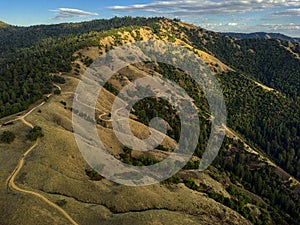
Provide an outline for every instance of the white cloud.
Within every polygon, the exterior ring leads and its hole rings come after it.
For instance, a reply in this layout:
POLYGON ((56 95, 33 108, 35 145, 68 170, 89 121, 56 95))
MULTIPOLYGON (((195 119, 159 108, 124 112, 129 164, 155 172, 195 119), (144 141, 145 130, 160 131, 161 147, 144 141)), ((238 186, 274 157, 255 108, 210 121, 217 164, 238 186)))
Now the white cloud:
POLYGON ((217 23, 209 23, 211 22, 205 23, 205 22, 200 24, 200 27, 210 30, 212 30, 220 32, 248 32, 249 26, 248 26, 244 23, 229 22, 221 23, 223 22, 217 23))
POLYGON ((225 26, 221 23, 203 23, 205 24, 201 24, 201 28, 202 27, 208 30, 213 30, 217 29, 221 27, 223 27, 225 26))
POLYGON ((230 26, 238 26, 238 23, 235 23, 231 22, 226 25, 230 26))
POLYGON ((69 8, 61 8, 54 10, 50 10, 51 12, 55 12, 56 14, 57 15, 53 18, 51 19, 57 20, 61 20, 65 19, 74 18, 81 17, 79 18, 86 17, 91 17, 100 15, 97 13, 87 12, 82 10, 69 8))
POLYGON ((296 16, 300 16, 300 8, 295 8, 293 9, 288 9, 281 11, 273 13, 273 15, 278 16, 289 16, 293 17, 296 16))
POLYGON ((264 24, 258 25, 261 27, 266 30, 271 31, 275 31, 273 32, 277 31, 279 32, 282 31, 299 31, 300 29, 300 24, 288 23, 290 24, 264 24))
POLYGON ((200 26, 206 29, 221 32, 237 32, 241 33, 262 32, 277 33, 281 33, 294 37, 300 37, 300 24, 296 23, 269 23, 261 24, 249 25, 242 23, 229 22, 227 23, 211 23, 207 22, 207 23, 203 22, 205 23, 200 24, 200 26))
POLYGON ((201 14, 210 15, 240 13, 244 13, 248 12, 257 11, 276 8, 281 7, 296 6, 300 6, 300 0, 172 0, 163 0, 159 1, 151 1, 150 3, 129 5, 125 6, 112 6, 108 8, 116 11, 131 12, 148 12, 165 15, 189 16, 192 15, 203 15, 201 14))

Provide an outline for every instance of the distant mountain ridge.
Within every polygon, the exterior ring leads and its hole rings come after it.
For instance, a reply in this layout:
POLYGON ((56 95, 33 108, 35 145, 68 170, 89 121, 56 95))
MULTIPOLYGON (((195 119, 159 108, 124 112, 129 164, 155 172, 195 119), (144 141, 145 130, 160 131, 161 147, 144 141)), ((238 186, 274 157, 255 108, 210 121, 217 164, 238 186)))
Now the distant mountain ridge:
POLYGON ((247 33, 239 33, 229 32, 227 33, 222 33, 224 34, 231 37, 241 39, 279 39, 284 41, 299 42, 300 42, 300 38, 295 38, 291 37, 278 33, 267 33, 263 32, 247 33))

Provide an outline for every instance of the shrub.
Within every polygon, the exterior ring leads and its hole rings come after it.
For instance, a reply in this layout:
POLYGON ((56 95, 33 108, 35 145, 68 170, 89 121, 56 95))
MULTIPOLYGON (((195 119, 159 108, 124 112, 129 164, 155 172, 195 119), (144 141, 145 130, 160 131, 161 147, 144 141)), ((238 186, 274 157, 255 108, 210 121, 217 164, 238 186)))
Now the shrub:
POLYGON ((193 178, 189 178, 185 180, 184 179, 184 184, 189 188, 193 190, 198 190, 198 185, 196 184, 194 179, 193 178))
POLYGON ((86 169, 85 171, 87 176, 89 176, 89 178, 93 181, 99 181, 103 178, 102 177, 97 171, 90 169, 86 169))
POLYGON ((0 139, 0 141, 6 143, 10 144, 11 143, 13 142, 15 138, 15 134, 9 131, 5 131, 1 134, 0 139))
POLYGON ((63 101, 60 101, 61 104, 65 106, 68 104, 66 102, 62 100, 63 101))
POLYGON ((185 165, 183 169, 188 170, 199 169, 200 163, 199 159, 198 161, 188 161, 186 165, 185 165))
POLYGON ((173 176, 169 178, 166 180, 166 183, 171 183, 178 184, 183 182, 182 179, 177 176, 173 176))
POLYGON ((58 206, 63 207, 65 204, 66 206, 67 201, 64 199, 60 200, 58 200, 55 202, 58 206))
POLYGON ((61 93, 62 92, 58 89, 54 90, 54 92, 55 95, 60 95, 61 93))
POLYGON ((26 135, 27 138, 31 141, 36 141, 39 137, 43 137, 44 136, 42 130, 42 128, 38 126, 36 126, 31 130, 30 130, 29 134, 26 135))

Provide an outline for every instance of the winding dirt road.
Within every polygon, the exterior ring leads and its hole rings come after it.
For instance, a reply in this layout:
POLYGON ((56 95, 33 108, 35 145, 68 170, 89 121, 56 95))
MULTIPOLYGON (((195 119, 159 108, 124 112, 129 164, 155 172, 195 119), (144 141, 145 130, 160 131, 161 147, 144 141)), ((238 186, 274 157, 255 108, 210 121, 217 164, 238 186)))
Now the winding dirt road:
MULTIPOLYGON (((10 189, 23 193, 32 195, 39 198, 50 206, 54 208, 62 214, 71 224, 75 225, 79 225, 76 221, 72 219, 72 217, 63 209, 54 203, 52 202, 44 196, 36 192, 23 189, 17 186, 15 182, 15 179, 20 172, 24 165, 27 156, 37 147, 39 143, 39 139, 37 139, 37 140, 23 155, 18 164, 14 170, 8 178, 6 182, 7 188, 10 189)), ((34 125, 25 120, 25 116, 26 117, 32 113, 32 112, 46 103, 44 100, 42 103, 32 109, 22 116, 19 117, 13 120, 6 122, 9 123, 14 122, 19 120, 24 124, 29 127, 33 129, 34 125)), ((60 91, 61 89, 58 85, 55 85, 60 91)), ((47 97, 49 98, 51 95, 50 93, 47 97)))

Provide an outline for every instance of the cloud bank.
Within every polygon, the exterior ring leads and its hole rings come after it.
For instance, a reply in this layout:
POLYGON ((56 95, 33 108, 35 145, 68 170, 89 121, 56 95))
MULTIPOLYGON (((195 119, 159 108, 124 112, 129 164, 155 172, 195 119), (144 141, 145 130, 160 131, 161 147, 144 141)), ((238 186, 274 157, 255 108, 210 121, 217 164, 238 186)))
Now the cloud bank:
POLYGON ((138 4, 123 6, 112 6, 108 8, 116 11, 129 12, 147 12, 166 15, 186 16, 195 15, 199 15, 203 14, 207 15, 230 14, 243 13, 256 11, 260 11, 282 7, 295 7, 300 6, 300 0, 171 0, 164 0, 160 1, 153 1, 149 3, 142 4, 138 4))
POLYGON ((300 29, 300 24, 290 23, 288 24, 262 24, 258 26, 262 27, 265 30, 274 32, 278 31, 279 32, 284 30, 287 31, 285 30, 295 31, 299 31, 300 29))
POLYGON ((189 23, 195 24, 207 29, 225 32, 229 31, 238 32, 255 32, 259 31, 276 32, 280 32, 295 37, 300 36, 300 31, 298 19, 300 15, 300 0, 148 0, 148 3, 126 5, 126 3, 108 7, 117 13, 122 12, 128 14, 141 15, 162 16, 172 18, 178 17, 189 23))
POLYGON ((53 18, 51 19, 56 20, 61 20, 73 18, 76 18, 81 17, 79 18, 88 17, 92 17, 100 15, 98 13, 94 13, 81 10, 77 9, 67 8, 61 8, 54 10, 49 10, 57 15, 53 18))
POLYGON ((288 9, 281 11, 273 13, 273 15, 278 16, 287 16, 291 17, 300 16, 300 8, 296 8, 292 9, 288 9))

